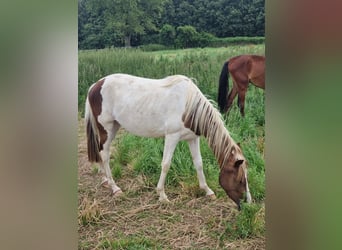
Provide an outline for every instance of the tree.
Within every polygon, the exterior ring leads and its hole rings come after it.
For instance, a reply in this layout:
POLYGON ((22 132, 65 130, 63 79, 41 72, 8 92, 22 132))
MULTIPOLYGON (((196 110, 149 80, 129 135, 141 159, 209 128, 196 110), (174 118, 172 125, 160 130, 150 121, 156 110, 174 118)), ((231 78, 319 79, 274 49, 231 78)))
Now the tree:
POLYGON ((103 48, 111 44, 111 38, 108 34, 106 30, 106 17, 105 19, 106 8, 105 1, 91 0, 78 0, 78 28, 79 44, 79 48, 84 49, 103 48))
POLYGON ((114 29, 116 33, 120 35, 124 40, 125 47, 131 47, 131 40, 133 35, 142 35, 146 33, 146 31, 157 31, 156 23, 160 18, 164 1, 162 0, 113 0, 109 2, 107 14, 107 20, 108 18, 107 26, 114 29))
POLYGON ((265 0, 78 0, 79 11, 78 12, 78 21, 79 49, 86 49, 101 48, 115 46, 137 46, 143 44, 158 43, 158 41, 165 45, 170 46, 172 41, 178 42, 178 46, 205 46, 212 38, 207 34, 210 33, 217 37, 252 36, 265 36, 265 0), (180 33, 178 40, 174 38, 174 32, 170 26, 174 28, 188 26, 192 26, 197 33, 197 42, 192 38, 191 42, 180 33))

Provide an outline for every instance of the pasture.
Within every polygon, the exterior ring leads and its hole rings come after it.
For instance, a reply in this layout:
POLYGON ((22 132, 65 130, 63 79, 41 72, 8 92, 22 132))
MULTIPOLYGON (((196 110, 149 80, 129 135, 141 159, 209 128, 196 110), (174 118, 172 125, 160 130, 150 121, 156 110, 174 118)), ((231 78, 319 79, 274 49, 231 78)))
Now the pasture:
MULTIPOLYGON (((244 118, 241 117, 235 101, 229 114, 223 116, 226 127, 235 141, 240 143, 249 166, 249 184, 254 203, 250 205, 244 204, 240 212, 236 209, 236 205, 228 198, 218 183, 219 166, 205 139, 201 137, 201 150, 204 171, 208 184, 218 197, 215 201, 205 197, 205 193, 200 189, 187 143, 180 143, 176 148, 166 182, 166 192, 171 202, 167 204, 159 203, 156 188, 160 173, 163 148, 163 139, 142 138, 128 134, 121 129, 113 143, 110 164, 114 179, 124 192, 121 197, 115 198, 110 195, 110 190, 100 186, 101 179, 97 165, 87 162, 86 143, 83 120, 86 94, 90 85, 105 75, 120 72, 150 78, 162 78, 169 75, 180 74, 193 78, 204 95, 216 105, 219 75, 223 64, 228 58, 241 54, 264 54, 264 45, 248 45, 225 48, 213 48, 144 52, 137 49, 109 49, 94 51, 79 51, 79 102, 78 197, 79 249, 217 249, 221 248, 232 249, 265 249, 265 210, 264 205, 265 187, 264 146, 265 136, 264 91, 251 85, 246 95, 246 113, 244 118)), ((230 78, 230 89, 232 83, 230 78)))

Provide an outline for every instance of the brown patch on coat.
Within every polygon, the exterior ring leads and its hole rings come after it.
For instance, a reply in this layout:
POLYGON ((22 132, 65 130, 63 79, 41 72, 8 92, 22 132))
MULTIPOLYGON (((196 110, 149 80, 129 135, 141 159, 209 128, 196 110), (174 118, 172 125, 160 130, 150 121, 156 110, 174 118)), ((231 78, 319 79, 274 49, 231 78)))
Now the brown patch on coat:
POLYGON ((99 150, 103 150, 103 145, 107 139, 107 133, 103 126, 98 122, 98 116, 101 114, 102 110, 102 96, 100 92, 105 79, 104 78, 100 80, 99 80, 91 89, 88 94, 88 98, 93 114, 95 118, 97 127, 99 131, 100 141, 99 150))

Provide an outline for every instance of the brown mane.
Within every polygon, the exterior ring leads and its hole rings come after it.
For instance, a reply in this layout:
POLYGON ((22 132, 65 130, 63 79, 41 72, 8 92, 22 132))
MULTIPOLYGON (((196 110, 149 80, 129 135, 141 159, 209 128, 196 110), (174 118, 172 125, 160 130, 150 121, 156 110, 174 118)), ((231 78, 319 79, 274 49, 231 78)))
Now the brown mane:
MULTIPOLYGON (((214 154, 221 168, 227 163, 228 159, 232 154, 233 150, 236 150, 237 152, 241 152, 239 147, 231 137, 228 132, 224 125, 221 115, 215 107, 207 100, 194 83, 190 85, 198 91, 189 91, 188 98, 185 111, 182 117, 185 126, 193 131, 196 135, 203 135, 207 139, 208 143, 214 154)), ((243 175, 240 172, 244 170, 239 171, 239 175, 243 175)))

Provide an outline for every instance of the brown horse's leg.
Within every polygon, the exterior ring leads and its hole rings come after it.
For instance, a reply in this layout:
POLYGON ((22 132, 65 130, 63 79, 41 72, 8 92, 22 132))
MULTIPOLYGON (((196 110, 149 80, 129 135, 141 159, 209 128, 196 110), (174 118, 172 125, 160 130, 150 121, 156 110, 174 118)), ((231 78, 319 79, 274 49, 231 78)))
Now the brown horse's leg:
POLYGON ((247 88, 242 88, 244 89, 239 89, 238 98, 238 105, 240 109, 240 112, 243 118, 245 115, 244 111, 245 95, 247 91, 247 88))
POLYGON ((232 89, 229 94, 228 97, 226 109, 225 111, 228 112, 233 102, 233 101, 237 94, 237 87, 236 89, 234 82, 233 85, 232 89))

